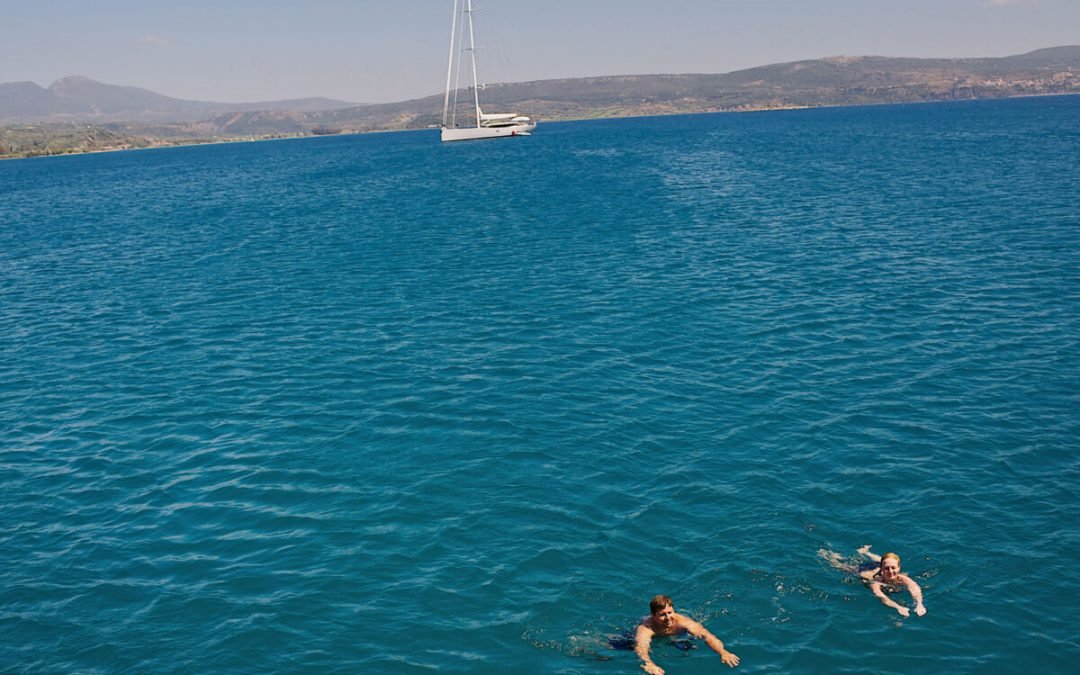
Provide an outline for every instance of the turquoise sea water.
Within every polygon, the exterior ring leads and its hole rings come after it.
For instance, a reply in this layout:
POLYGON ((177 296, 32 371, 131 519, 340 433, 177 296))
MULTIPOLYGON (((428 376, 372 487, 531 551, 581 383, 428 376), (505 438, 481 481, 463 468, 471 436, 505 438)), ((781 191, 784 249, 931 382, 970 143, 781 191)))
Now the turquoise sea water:
MULTIPOLYGON (((441 146, 434 131, 186 148, 0 162, 0 670, 14 672, 635 673, 634 654, 608 648, 606 638, 633 627, 654 593, 667 593, 743 658, 739 672, 818 673, 1067 672, 1079 657, 1077 593, 1080 395, 1080 96, 1019 100, 542 124, 531 138, 441 146), (865 543, 896 552, 925 590, 928 615, 904 620, 817 557, 821 547, 849 554, 865 543)), ((670 675, 727 671, 704 644, 685 652, 660 643, 655 657, 670 675)))

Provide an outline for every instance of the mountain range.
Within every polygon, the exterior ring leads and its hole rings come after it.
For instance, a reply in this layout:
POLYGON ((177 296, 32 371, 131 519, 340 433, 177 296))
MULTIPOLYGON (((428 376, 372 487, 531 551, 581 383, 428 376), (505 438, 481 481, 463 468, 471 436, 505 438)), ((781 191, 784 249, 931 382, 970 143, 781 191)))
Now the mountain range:
POLYGON ((177 99, 140 88, 106 84, 81 76, 72 76, 57 80, 45 89, 32 82, 0 83, 0 123, 70 120, 88 122, 179 122, 203 120, 222 114, 247 111, 270 110, 293 112, 311 112, 350 107, 357 104, 323 98, 308 98, 256 103, 220 103, 177 99))
MULTIPOLYGON (((645 115, 933 101, 1080 93, 1080 46, 1061 46, 1000 58, 931 59, 870 56, 835 57, 775 64, 722 74, 661 74, 576 78, 487 85, 482 94, 487 108, 522 112, 542 121, 645 115)), ((0 126, 0 156, 195 142, 226 139, 416 129, 439 125, 443 94, 394 103, 362 105, 322 98, 236 104, 180 100, 138 88, 105 84, 82 77, 66 77, 45 88, 30 82, 0 84, 0 126), (95 134, 70 131, 74 123, 94 126, 95 134), (70 141, 56 142, 57 134, 72 136, 70 141)))

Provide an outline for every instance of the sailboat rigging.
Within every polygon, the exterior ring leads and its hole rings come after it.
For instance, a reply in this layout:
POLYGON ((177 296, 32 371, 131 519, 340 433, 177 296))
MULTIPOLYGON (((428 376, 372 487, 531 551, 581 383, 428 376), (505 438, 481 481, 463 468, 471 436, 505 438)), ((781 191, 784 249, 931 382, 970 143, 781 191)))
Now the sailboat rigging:
POLYGON ((528 116, 522 116, 515 113, 484 113, 480 106, 479 92, 481 88, 477 77, 475 39, 473 25, 473 9, 472 0, 465 0, 465 6, 459 26, 458 0, 454 0, 451 30, 450 51, 440 137, 443 142, 529 135, 537 126, 528 116), (457 99, 462 70, 461 55, 463 51, 468 53, 468 69, 471 74, 471 87, 473 98, 472 124, 457 126, 457 99), (467 48, 464 44, 466 30, 468 39, 467 48), (455 55, 458 62, 455 68, 455 55))

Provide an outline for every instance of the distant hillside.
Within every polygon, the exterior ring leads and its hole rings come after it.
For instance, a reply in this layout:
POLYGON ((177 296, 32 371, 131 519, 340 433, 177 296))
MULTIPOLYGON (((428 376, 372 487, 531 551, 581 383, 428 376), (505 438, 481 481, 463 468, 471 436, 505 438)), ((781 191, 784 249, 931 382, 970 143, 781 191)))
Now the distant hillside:
MULTIPOLYGON (((723 74, 640 75, 581 78, 488 85, 482 94, 487 108, 518 111, 542 120, 576 119, 621 116, 932 101, 1080 93, 1080 45, 1040 50, 1023 55, 1000 58, 954 59, 921 59, 866 56, 829 58, 770 65, 723 74)), ((299 121, 294 115, 278 121, 273 113, 232 115, 223 127, 247 134, 284 130, 300 123, 324 131, 359 132, 377 130, 422 128, 438 124, 444 97, 436 95, 410 101, 307 113, 299 121)))
MULTIPOLYGON (((637 75, 548 80, 487 86, 483 93, 486 109, 525 113, 541 121, 666 114, 935 101, 1080 93, 1080 46, 1064 46, 1001 58, 923 59, 868 56, 836 57, 770 65, 723 74, 637 75)), ((106 85, 83 78, 66 78, 45 89, 28 82, 0 84, 0 122, 10 125, 0 129, 0 157, 236 139, 414 129, 438 126, 443 100, 442 94, 390 104, 358 106, 322 99, 242 104, 226 104, 184 101, 136 88, 106 85), (12 120, 25 122, 21 127, 10 126, 12 120)))
POLYGON ((356 106, 355 103, 318 98, 238 104, 192 101, 173 98, 140 88, 105 84, 85 77, 73 76, 58 80, 45 89, 32 82, 0 83, 0 123, 77 121, 94 123, 111 122, 174 122, 197 121, 225 113, 264 110, 299 112, 309 112, 356 106))

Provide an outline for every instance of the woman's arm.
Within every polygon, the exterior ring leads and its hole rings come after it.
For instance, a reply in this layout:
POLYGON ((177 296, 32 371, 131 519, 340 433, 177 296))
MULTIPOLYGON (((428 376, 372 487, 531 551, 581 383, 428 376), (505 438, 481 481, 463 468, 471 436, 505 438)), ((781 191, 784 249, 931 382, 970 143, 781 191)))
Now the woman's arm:
POLYGON ((889 598, 882 589, 882 584, 879 582, 873 582, 869 585, 872 591, 880 600, 884 604, 896 610, 902 617, 910 617, 910 612, 909 608, 899 604, 889 598))
POLYGON ((922 592, 920 586, 912 579, 906 575, 902 575, 902 580, 915 602, 915 611, 918 616, 924 616, 927 611, 923 604, 922 592))

